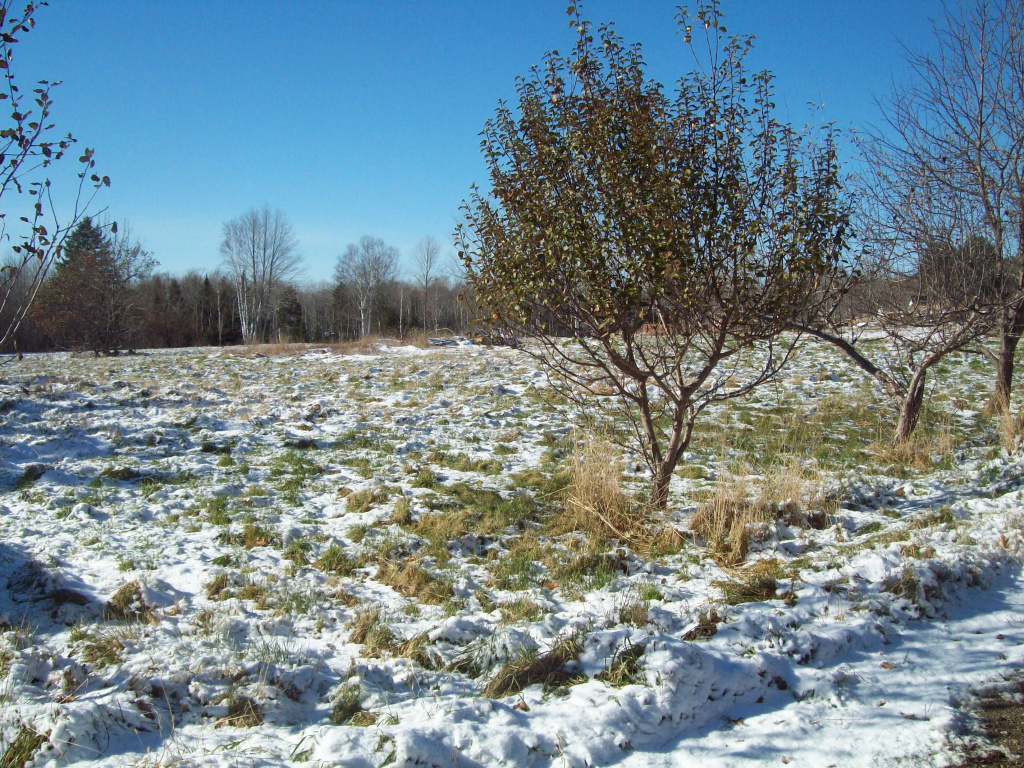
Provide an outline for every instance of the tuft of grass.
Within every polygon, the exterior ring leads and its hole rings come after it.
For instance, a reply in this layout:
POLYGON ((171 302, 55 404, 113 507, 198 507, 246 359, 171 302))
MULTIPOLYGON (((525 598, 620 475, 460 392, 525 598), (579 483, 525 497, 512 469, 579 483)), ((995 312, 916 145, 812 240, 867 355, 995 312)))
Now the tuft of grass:
POLYGON ((555 535, 572 531, 583 531, 603 539, 614 537, 624 540, 631 540, 641 533, 647 521, 647 511, 637 507, 622 491, 622 460, 608 439, 588 434, 575 452, 569 474, 569 481, 564 493, 565 513, 556 517, 548 526, 555 535))
POLYGON ((295 450, 314 450, 318 448, 318 445, 316 439, 300 437, 298 438, 286 439, 283 443, 285 446, 295 450))
POLYGON ((360 613, 348 624, 351 642, 364 645, 365 656, 373 657, 392 652, 395 647, 395 639, 391 630, 382 619, 379 609, 371 608, 360 613))
POLYGON ((921 581, 911 565, 907 564, 900 572, 889 577, 882 584, 882 590, 904 598, 913 603, 918 604, 922 593, 921 581))
POLYGON ((432 490, 436 490, 441 484, 441 479, 435 472, 428 467, 422 467, 416 474, 412 481, 411 486, 414 488, 423 488, 432 490))
POLYGON ((28 724, 22 722, 14 739, 0 757, 0 768, 23 768, 31 762, 38 751, 48 740, 49 732, 41 734, 28 724))
POLYGON ((210 523, 215 525, 226 526, 230 524, 232 518, 227 514, 228 502, 228 498, 223 496, 216 496, 206 500, 205 509, 210 523))
POLYGON ((16 490, 25 490, 32 487, 37 480, 42 477, 46 470, 44 466, 36 464, 30 464, 24 468, 15 485, 16 490))
POLYGON ((631 596, 617 609, 619 623, 641 628, 647 625, 650 606, 646 601, 635 596, 631 596))
POLYGON ((142 476, 137 470, 129 467, 109 467, 100 472, 100 477, 126 482, 138 479, 142 476))
POLYGON ((361 710, 352 715, 345 724, 355 727, 368 727, 376 724, 382 713, 366 710, 361 710))
POLYGON ((954 525, 956 522, 956 517, 951 507, 947 506, 943 506, 910 522, 908 528, 911 530, 916 530, 941 526, 946 525, 954 525))
POLYGON ((404 496, 400 496, 397 500, 389 522, 393 524, 402 525, 408 525, 413 522, 410 510, 410 501, 408 497, 404 496))
POLYGON ((426 669, 437 669, 439 665, 439 656, 430 653, 431 646, 428 635, 424 633, 420 633, 399 644, 393 651, 396 656, 409 659, 419 664, 426 669))
POLYGON ((540 563, 552 559, 553 555, 550 547, 539 540, 536 535, 530 534, 516 538, 509 546, 508 552, 500 557, 496 555, 488 561, 488 569, 494 578, 494 585, 499 588, 514 591, 526 590, 535 585, 540 575, 540 563))
POLYGON ((485 458, 474 459, 463 453, 448 453, 441 451, 434 451, 425 457, 426 462, 459 472, 495 475, 502 473, 503 465, 499 460, 485 458))
POLYGON ((227 714, 215 722, 215 727, 229 726, 233 727, 248 728, 259 726, 264 722, 264 717, 259 704, 248 696, 240 695, 232 695, 228 707, 227 714))
POLYGON ((596 551, 585 551, 571 554, 566 558, 548 562, 552 577, 567 595, 577 594, 580 589, 588 591, 601 589, 611 582, 623 569, 623 559, 620 553, 612 553, 596 551))
POLYGON ((634 644, 627 639, 616 651, 610 660, 607 668, 596 676, 598 680, 603 680, 613 687, 620 688, 627 685, 640 683, 644 681, 643 669, 640 663, 640 659, 646 650, 646 644, 640 643, 634 644))
POLYGON ((269 585, 264 581, 260 581, 252 578, 248 578, 237 591, 236 596, 241 599, 255 601, 256 607, 262 609, 267 607, 270 590, 269 585))
POLYGON ((309 565, 309 553, 312 545, 307 541, 296 539, 289 544, 282 552, 282 556, 293 563, 297 566, 309 565))
POLYGON ((734 478, 718 481, 711 498, 699 505, 690 523, 690 528, 705 541, 709 553, 720 565, 729 566, 742 562, 748 552, 749 542, 749 529, 751 525, 767 522, 772 517, 770 510, 747 499, 747 487, 744 481, 734 478))
POLYGON ((872 451, 883 461, 903 468, 917 470, 926 470, 941 466, 949 466, 952 462, 956 442, 949 413, 945 411, 935 411, 926 405, 921 415, 918 427, 914 430, 909 439, 896 445, 886 441, 879 441, 872 445, 872 451))
POLYGON ((89 635, 88 640, 82 647, 80 657, 84 663, 100 667, 104 667, 121 663, 124 644, 113 633, 105 633, 97 636, 89 635))
POLYGON ((230 444, 218 444, 211 441, 203 441, 200 446, 200 452, 205 453, 216 454, 224 456, 230 456, 232 448, 230 444))
POLYGON ((717 633, 719 624, 724 621, 724 617, 719 614, 715 608, 712 607, 698 614, 697 619, 697 625, 684 634, 682 639, 690 642, 698 640, 711 638, 717 633))
POLYGON ((996 430, 1001 445, 1008 454, 1013 454, 1020 448, 1024 439, 1024 416, 1015 417, 1009 407, 1001 407, 996 403, 990 401, 985 410, 995 410, 996 430))
POLYGON ((145 603, 140 584, 136 581, 131 581, 118 589, 107 604, 104 611, 104 618, 108 620, 126 620, 145 621, 152 618, 152 608, 145 603))
POLYGON ((752 602, 761 602, 776 598, 777 584, 776 579, 770 576, 755 573, 749 574, 745 580, 713 581, 711 585, 718 588, 724 593, 724 602, 728 605, 734 605, 752 602))
POLYGON ((709 499, 700 504, 690 523, 690 528, 705 541, 709 553, 721 566, 728 567, 742 562, 747 555, 751 531, 780 519, 785 519, 791 524, 821 529, 827 525, 829 512, 833 512, 837 506, 836 500, 827 498, 817 470, 813 464, 792 459, 784 462, 774 462, 765 469, 753 491, 747 478, 724 471, 709 499))
POLYGON ((526 597, 520 597, 513 600, 501 603, 498 606, 504 623, 509 624, 520 622, 532 622, 539 621, 544 615, 544 609, 532 600, 526 597))
POLYGON ((328 718, 329 722, 336 725, 347 725, 351 719, 363 710, 360 702, 361 692, 359 685, 348 683, 339 688, 332 698, 331 712, 328 718))
POLYGON ((355 492, 349 495, 346 500, 346 511, 350 513, 355 513, 359 514, 367 512, 374 506, 385 502, 389 499, 389 494, 387 490, 376 486, 375 488, 365 489, 355 492))
POLYGON ((204 590, 207 598, 212 600, 219 599, 221 595, 225 592, 229 585, 229 575, 225 572, 221 572, 215 576, 212 580, 205 585, 204 590))
POLYGON ((271 530, 257 523, 249 523, 244 526, 242 531, 237 538, 239 544, 247 549, 268 546, 277 543, 277 537, 271 530))
POLYGON ((333 542, 324 552, 320 558, 313 563, 316 568, 322 571, 332 573, 339 576, 345 577, 350 575, 358 565, 356 561, 346 555, 343 549, 337 542, 333 542))
POLYGON ((579 634, 574 633, 557 641, 549 651, 542 653, 525 650, 500 668, 494 677, 488 682, 483 691, 484 696, 493 699, 513 695, 532 685, 540 684, 548 689, 586 680, 566 670, 566 664, 577 659, 582 650, 582 640, 579 634))
POLYGON ((427 604, 441 604, 454 595, 454 591, 450 583, 434 576, 425 569, 414 559, 407 559, 403 564, 384 559, 380 562, 376 579, 390 586, 404 596, 416 599, 427 604))
POLYGON ((660 601, 664 599, 664 596, 660 589, 653 583, 646 583, 641 587, 640 594, 641 599, 648 602, 656 600, 660 601))

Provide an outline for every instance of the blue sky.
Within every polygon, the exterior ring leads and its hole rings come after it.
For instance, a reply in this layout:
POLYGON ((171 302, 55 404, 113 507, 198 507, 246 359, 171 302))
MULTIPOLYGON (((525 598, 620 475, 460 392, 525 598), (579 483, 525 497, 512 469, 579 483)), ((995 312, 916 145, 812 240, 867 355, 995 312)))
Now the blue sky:
MULTIPOLYGON (((222 224, 251 207, 267 204, 285 211, 296 229, 309 281, 330 279, 337 255, 364 233, 383 238, 407 255, 418 238, 431 233, 448 249, 459 206, 472 182, 487 183, 477 135, 501 98, 514 100, 514 81, 553 48, 567 52, 573 40, 562 0, 378 0, 294 0, 288 3, 253 0, 51 0, 16 51, 16 72, 23 86, 41 77, 64 81, 55 92, 55 122, 96 150, 98 172, 111 176, 112 185, 98 200, 114 219, 127 220, 166 272, 216 269, 222 224)), ((904 76, 899 40, 916 50, 931 46, 930 18, 941 10, 937 0, 723 0, 728 30, 756 35, 751 65, 775 72, 778 105, 793 123, 805 123, 808 102, 823 103, 825 117, 846 128, 879 121, 874 98, 888 93, 892 79, 904 76)), ((674 27, 675 2, 588 0, 584 12, 594 22, 614 21, 624 39, 643 43, 650 75, 668 84, 688 69, 689 57, 674 27)))

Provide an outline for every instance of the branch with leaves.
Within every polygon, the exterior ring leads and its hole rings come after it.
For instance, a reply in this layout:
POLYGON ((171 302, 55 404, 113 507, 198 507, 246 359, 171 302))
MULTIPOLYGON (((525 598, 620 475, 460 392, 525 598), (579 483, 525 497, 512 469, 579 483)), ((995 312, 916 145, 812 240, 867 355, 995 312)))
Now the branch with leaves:
POLYGON ((35 28, 35 14, 45 2, 28 3, 21 13, 13 12, 11 0, 3 0, 0 4, 0 107, 9 110, 6 126, 0 129, 0 239, 11 244, 12 259, 0 267, 0 351, 8 349, 51 268, 61 257, 64 241, 84 218, 98 190, 111 184, 109 178, 95 172, 94 150, 86 148, 78 158, 77 189, 70 211, 60 212, 54 201, 50 175, 51 167, 64 158, 78 141, 69 133, 58 137, 51 119, 53 107, 52 92, 60 81, 40 80, 30 94, 23 92, 16 82, 13 65, 15 47, 23 36, 35 28), (13 222, 8 219, 6 212, 20 208, 22 199, 26 213, 13 222))

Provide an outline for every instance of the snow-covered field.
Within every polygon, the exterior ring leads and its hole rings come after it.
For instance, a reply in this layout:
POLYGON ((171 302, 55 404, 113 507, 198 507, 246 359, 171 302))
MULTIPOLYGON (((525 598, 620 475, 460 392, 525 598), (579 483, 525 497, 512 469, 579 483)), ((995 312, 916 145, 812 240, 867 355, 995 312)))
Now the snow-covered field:
MULTIPOLYGON (((3 766, 26 764, 444 766, 751 765, 856 766, 949 764, 970 692, 1024 663, 1024 596, 1019 565, 1024 536, 1024 454, 1002 446, 996 427, 976 413, 991 376, 976 359, 955 360, 937 383, 930 429, 912 457, 887 455, 870 385, 829 351, 808 346, 784 379, 746 400, 708 410, 675 481, 668 523, 682 534, 643 549, 566 530, 561 483, 582 433, 551 403, 545 375, 520 351, 466 347, 427 350, 392 346, 364 356, 318 351, 286 356, 253 356, 218 350, 160 351, 113 359, 63 355, 32 356, 0 370, 0 745, 3 766), (739 566, 721 566, 687 528, 699 502, 724 486, 754 496, 769 472, 788 469, 808 492, 751 532, 750 553, 739 566)), ((641 491, 646 477, 627 456, 626 487, 641 491)))

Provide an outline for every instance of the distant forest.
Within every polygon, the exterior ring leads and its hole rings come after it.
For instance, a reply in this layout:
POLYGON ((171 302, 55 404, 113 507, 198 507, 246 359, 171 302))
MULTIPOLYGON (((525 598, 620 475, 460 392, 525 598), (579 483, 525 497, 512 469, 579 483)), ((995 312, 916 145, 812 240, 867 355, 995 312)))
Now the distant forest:
POLYGON ((410 280, 397 278, 398 251, 373 238, 364 238, 341 258, 333 281, 302 283, 290 278, 295 269, 285 269, 283 279, 271 275, 257 295, 258 311, 253 309, 255 291, 251 273, 233 269, 230 261, 216 271, 175 275, 154 271, 155 261, 122 226, 121 232, 85 219, 67 240, 63 256, 42 285, 31 310, 16 333, 14 349, 21 352, 88 350, 105 353, 145 348, 233 345, 249 342, 297 342, 324 343, 355 340, 371 335, 404 338, 412 335, 465 334, 470 321, 463 281, 442 272, 437 243, 426 237, 429 264, 423 269, 423 258, 416 258, 419 273, 410 280), (364 269, 368 255, 386 255, 384 268, 376 271, 368 288, 364 269), (258 315, 254 322, 246 313, 258 315))

